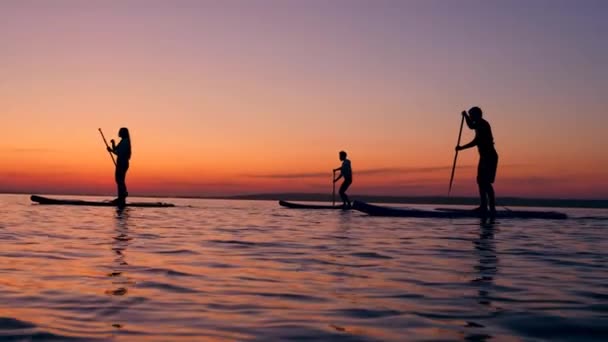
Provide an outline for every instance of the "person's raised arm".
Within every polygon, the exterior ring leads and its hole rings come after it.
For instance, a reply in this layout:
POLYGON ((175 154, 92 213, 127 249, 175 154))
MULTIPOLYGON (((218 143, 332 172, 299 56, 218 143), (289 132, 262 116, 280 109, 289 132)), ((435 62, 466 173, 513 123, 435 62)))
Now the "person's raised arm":
POLYGON ((462 116, 464 117, 468 127, 471 129, 474 129, 474 123, 470 117, 467 113, 466 111, 462 111, 462 116))

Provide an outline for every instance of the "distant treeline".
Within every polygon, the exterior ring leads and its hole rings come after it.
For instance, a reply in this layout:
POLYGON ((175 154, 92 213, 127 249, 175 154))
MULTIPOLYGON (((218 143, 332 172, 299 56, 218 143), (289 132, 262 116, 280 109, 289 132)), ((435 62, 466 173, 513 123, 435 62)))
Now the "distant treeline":
MULTIPOLYGON (((547 207, 578 208, 608 208, 608 200, 559 199, 541 199, 509 197, 501 197, 497 199, 497 206, 547 207)), ((362 201, 377 203, 423 204, 444 205, 479 205, 479 199, 475 197, 439 197, 429 196, 425 197, 393 196, 359 195, 352 195, 351 198, 362 201)), ((226 197, 224 199, 259 200, 277 200, 300 201, 332 201, 331 196, 326 194, 302 193, 273 193, 271 194, 255 194, 226 197)))

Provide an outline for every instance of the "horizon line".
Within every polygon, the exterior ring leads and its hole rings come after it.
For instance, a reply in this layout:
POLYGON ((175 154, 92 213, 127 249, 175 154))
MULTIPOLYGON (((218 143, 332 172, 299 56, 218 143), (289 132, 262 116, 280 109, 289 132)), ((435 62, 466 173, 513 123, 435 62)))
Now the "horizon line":
MULTIPOLYGON (((199 199, 236 200, 248 200, 271 201, 283 200, 294 201, 327 201, 331 199, 331 195, 311 192, 285 192, 281 193, 264 193, 229 195, 134 195, 129 197, 154 198, 199 199)), ((499 206, 525 206, 587 208, 603 209, 608 208, 608 199, 561 198, 540 198, 513 196, 498 197, 499 206)), ((478 203, 478 197, 472 196, 450 196, 432 195, 416 196, 369 194, 352 194, 351 197, 370 202, 402 204, 441 204, 470 205, 478 203)), ((69 194, 53 192, 40 192, 36 193, 24 192, 6 192, 0 191, 4 195, 22 195, 29 196, 33 195, 70 196, 98 197, 105 196, 113 197, 113 194, 69 194)))

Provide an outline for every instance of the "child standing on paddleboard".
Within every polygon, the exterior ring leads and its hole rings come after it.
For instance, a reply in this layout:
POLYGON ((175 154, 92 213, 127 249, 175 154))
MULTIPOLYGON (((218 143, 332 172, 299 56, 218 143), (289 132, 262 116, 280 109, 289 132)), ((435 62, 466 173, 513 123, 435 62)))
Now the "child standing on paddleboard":
POLYGON ((119 130, 118 134, 121 139, 117 146, 112 138, 111 143, 111 147, 106 148, 110 152, 116 154, 117 158, 116 162, 115 179, 117 186, 118 197, 113 201, 120 205, 124 205, 128 194, 126 184, 126 174, 129 167, 129 162, 131 155, 131 145, 129 129, 124 127, 119 130))
POLYGON ((347 195, 346 196, 346 191, 352 183, 352 175, 351 162, 347 158, 347 153, 344 151, 339 151, 339 158, 342 162, 342 166, 332 170, 335 172, 340 170, 340 175, 334 179, 334 183, 338 181, 341 178, 345 178, 339 190, 339 194, 343 202, 344 209, 348 209, 352 207, 349 199, 347 195))

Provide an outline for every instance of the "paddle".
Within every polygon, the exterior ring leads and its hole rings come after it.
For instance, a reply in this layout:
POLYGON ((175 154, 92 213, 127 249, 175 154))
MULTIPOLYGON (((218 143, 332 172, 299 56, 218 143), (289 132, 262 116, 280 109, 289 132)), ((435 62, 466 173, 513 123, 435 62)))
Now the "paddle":
POLYGON ((333 170, 332 181, 333 188, 332 195, 332 206, 335 206, 335 170, 333 170))
MULTIPOLYGON (((451 191, 454 177, 455 169, 459 150, 456 150, 452 168, 450 181, 449 185, 448 196, 449 196, 451 191)), ((463 127, 464 119, 465 121, 464 115, 462 115, 459 132, 457 144, 458 147, 460 145, 461 135, 463 127)))
MULTIPOLYGON (((109 146, 105 137, 100 127, 99 129, 98 129, 100 133, 107 148, 109 148, 109 146)), ((112 153, 113 152, 107 152, 109 153, 114 164, 116 167, 116 162, 112 153)))

